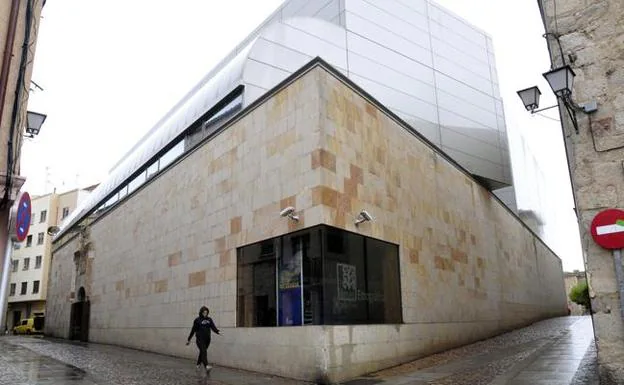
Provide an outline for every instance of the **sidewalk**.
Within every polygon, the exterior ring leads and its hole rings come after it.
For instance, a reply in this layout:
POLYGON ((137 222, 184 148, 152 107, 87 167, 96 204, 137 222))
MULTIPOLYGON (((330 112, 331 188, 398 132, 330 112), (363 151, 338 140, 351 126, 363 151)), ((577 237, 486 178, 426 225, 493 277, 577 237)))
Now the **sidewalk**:
MULTIPOLYGON (((563 317, 545 321, 484 341, 418 360, 404 365, 346 382, 345 385, 511 385, 598 385, 595 347, 593 343, 593 331, 590 317, 563 317)), ((284 385, 305 385, 303 382, 219 367, 213 369, 208 379, 202 371, 196 372, 194 361, 107 345, 73 343, 63 340, 28 337, 2 336, 0 340, 0 385, 40 384, 51 385, 157 385, 222 384, 255 385, 265 384, 284 385)))
POLYGON ((252 385, 270 384, 281 385, 304 385, 305 383, 266 375, 219 367, 215 367, 207 378, 204 371, 197 371, 194 361, 107 345, 74 343, 53 339, 49 340, 39 337, 21 337, 5 336, 0 338, 0 385, 20 385, 24 384, 59 385, 172 385, 223 384, 252 385))

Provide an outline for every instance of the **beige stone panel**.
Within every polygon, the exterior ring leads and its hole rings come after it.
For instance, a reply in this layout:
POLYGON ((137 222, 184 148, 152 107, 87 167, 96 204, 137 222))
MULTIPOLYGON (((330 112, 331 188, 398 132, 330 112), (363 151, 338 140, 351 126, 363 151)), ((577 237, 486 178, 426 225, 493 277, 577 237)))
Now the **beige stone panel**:
MULTIPOLYGON (((98 293, 98 300, 92 304, 92 324, 131 328, 141 323, 134 309, 138 306, 150 308, 166 305, 167 312, 192 318, 201 304, 208 304, 213 310, 213 316, 224 326, 235 325, 236 295, 236 248, 241 245, 322 222, 323 216, 313 205, 312 188, 320 182, 320 173, 311 166, 312 152, 319 149, 320 133, 318 114, 319 99, 315 72, 301 79, 305 85, 286 89, 280 94, 284 101, 260 106, 207 144, 191 154, 168 172, 159 176, 95 223, 92 228, 92 236, 97 252, 93 267, 92 291, 98 293), (302 220, 296 224, 278 216, 282 203, 293 204, 302 220)), ((53 321, 51 326, 68 324, 69 302, 62 304, 64 320, 53 321)), ((171 317, 163 317, 168 322, 177 322, 171 317)), ((62 253, 70 246, 63 246, 62 253)))
MULTIPOLYGON (((96 253, 90 290, 100 297, 92 306, 93 340, 189 357, 194 353, 177 345, 188 333, 187 326, 203 303, 209 306, 218 326, 226 329, 228 340, 215 338, 216 363, 312 380, 324 372, 337 379, 382 368, 427 353, 486 337, 504 328, 546 316, 545 305, 555 306, 558 300, 537 296, 541 290, 552 290, 538 282, 553 278, 557 269, 548 250, 537 248, 530 234, 487 192, 391 119, 323 71, 317 68, 257 108, 131 197, 91 226, 96 253), (236 328, 236 247, 321 223, 326 223, 400 245, 401 283, 404 325, 377 325, 352 327, 236 328), (156 321, 150 335, 141 330, 140 305, 150 314, 168 313, 156 321), (292 204, 302 219, 296 223, 279 217, 280 209, 292 204), (356 227, 353 222, 360 209, 369 210, 376 220, 356 227), (167 282, 167 291, 155 292, 156 282, 167 282), (136 232, 138 242, 129 240, 127 234, 136 232), (123 290, 115 290, 118 281, 124 282, 123 290)), ((59 329, 68 323, 68 303, 60 302, 53 326, 59 329)), ((58 252, 71 258, 74 249, 63 245, 58 252)))
POLYGON ((564 297, 558 289, 553 300, 546 299, 542 292, 550 289, 548 282, 561 280, 560 262, 551 252, 537 253, 533 235, 488 192, 386 115, 368 113, 371 109, 367 101, 353 94, 350 89, 331 76, 322 76, 322 105, 326 110, 323 143, 326 149, 336 156, 336 173, 322 170, 322 185, 313 191, 313 202, 327 207, 330 224, 363 234, 403 245, 413 243, 410 248, 401 247, 402 285, 405 322, 426 322, 498 320, 509 316, 511 323, 517 314, 500 311, 503 303, 531 310, 530 316, 517 320, 518 325, 543 316, 562 313, 564 297), (375 218, 374 222, 355 227, 352 221, 360 208, 366 208, 375 218), (556 309, 549 313, 542 310, 545 300, 556 309), (537 267, 538 260, 544 265, 540 272, 537 267))

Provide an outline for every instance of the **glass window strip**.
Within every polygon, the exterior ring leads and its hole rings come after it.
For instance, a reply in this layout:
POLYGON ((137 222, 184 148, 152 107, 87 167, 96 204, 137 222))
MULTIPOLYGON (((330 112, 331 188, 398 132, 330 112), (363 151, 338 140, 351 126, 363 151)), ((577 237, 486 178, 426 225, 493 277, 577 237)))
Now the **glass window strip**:
MULTIPOLYGON (((143 167, 143 171, 136 177, 129 182, 124 183, 114 196, 104 203, 99 205, 94 212, 100 214, 116 205, 120 201, 140 187, 148 180, 152 177, 161 173, 164 169, 190 150, 195 147, 196 142, 190 147, 187 142, 194 131, 188 131, 186 135, 178 139, 176 144, 156 160, 143 167)), ((230 117, 242 109, 243 97, 243 90, 231 101, 198 126, 199 130, 205 133, 202 138, 216 131, 230 117)), ((78 223, 83 220, 81 218, 78 223)))

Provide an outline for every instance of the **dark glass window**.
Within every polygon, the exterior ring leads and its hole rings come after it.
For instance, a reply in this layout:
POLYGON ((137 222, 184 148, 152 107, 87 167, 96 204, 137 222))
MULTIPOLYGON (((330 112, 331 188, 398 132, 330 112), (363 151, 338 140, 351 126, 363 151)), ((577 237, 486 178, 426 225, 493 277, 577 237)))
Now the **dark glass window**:
POLYGON ((290 234, 260 243, 240 248, 238 252, 238 325, 246 327, 257 326, 275 326, 361 324, 402 323, 401 308, 398 246, 326 226, 319 226, 314 228, 290 234))
POLYGON ((11 283, 10 286, 10 291, 9 295, 12 296, 14 296, 16 291, 16 285, 15 283, 11 283))
POLYGON ((326 299, 325 304, 325 324, 356 324, 367 323, 369 315, 367 301, 362 300, 362 294, 367 292, 367 283, 366 258, 364 252, 364 237, 332 228, 326 228, 326 250, 324 260, 324 291, 326 299))
POLYGON ((276 240, 269 240, 264 242, 248 246, 238 250, 238 321, 238 326, 275 326, 277 319, 276 276, 276 240))
POLYGON ((20 295, 25 295, 27 292, 27 282, 22 282, 21 284, 21 288, 20 295))
POLYGON ((318 227, 309 231, 309 235, 305 238, 307 241, 302 258, 303 284, 303 310, 304 324, 320 325, 324 324, 323 313, 323 258, 322 241, 323 227, 318 227))
POLYGON ((398 246, 389 243, 370 238, 365 238, 365 243, 367 282, 367 289, 366 296, 362 299, 367 301, 368 305, 369 323, 398 323, 402 322, 400 282, 400 273, 398 253, 398 246))

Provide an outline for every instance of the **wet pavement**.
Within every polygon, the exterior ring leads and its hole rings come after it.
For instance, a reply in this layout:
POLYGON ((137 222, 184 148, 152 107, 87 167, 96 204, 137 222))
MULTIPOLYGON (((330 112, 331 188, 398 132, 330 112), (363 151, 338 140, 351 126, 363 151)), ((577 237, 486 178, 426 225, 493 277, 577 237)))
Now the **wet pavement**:
MULTIPOLYGON (((564 317, 549 320, 481 342, 432 356, 348 382, 347 384, 412 385, 541 385, 598 385, 596 354, 590 317, 564 317)), ((247 384, 303 385, 302 382, 242 371, 218 367, 214 368, 208 378, 202 371, 197 371, 192 360, 177 358, 106 345, 74 343, 65 341, 38 337, 21 337, 5 336, 0 338, 0 385, 40 384, 45 385, 128 385, 247 384)))
POLYGON ((540 385, 599 385, 596 354, 591 317, 566 317, 551 319, 484 341, 422 359, 394 368, 370 375, 361 380, 377 380, 379 385, 402 385, 406 384, 421 385, 540 385))
POLYGON ((74 343, 68 341, 35 337, 23 337, 5 336, 0 338, 0 385, 160 385, 207 385, 216 384, 259 385, 264 384, 287 385, 302 385, 306 383, 266 375, 219 367, 215 367, 207 377, 204 370, 197 370, 194 360, 178 358, 107 345, 74 343))

